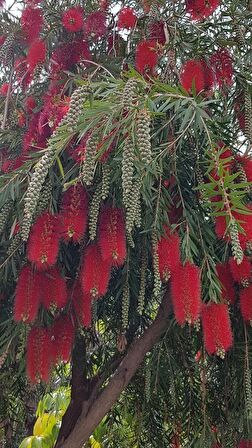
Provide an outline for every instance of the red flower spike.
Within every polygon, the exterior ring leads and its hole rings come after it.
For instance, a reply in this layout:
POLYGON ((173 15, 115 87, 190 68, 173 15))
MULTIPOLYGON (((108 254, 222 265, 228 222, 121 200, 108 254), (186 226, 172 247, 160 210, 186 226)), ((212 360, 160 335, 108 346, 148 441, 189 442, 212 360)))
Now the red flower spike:
POLYGON ((93 39, 94 40, 96 40, 105 35, 107 30, 106 21, 106 16, 104 12, 98 11, 92 13, 88 15, 84 24, 84 30, 87 36, 93 39))
POLYGON ((15 321, 22 321, 27 323, 31 323, 36 319, 38 312, 40 303, 41 293, 41 274, 33 270, 31 266, 24 266, 21 271, 18 279, 15 293, 14 310, 14 317, 15 321))
POLYGON ((65 29, 69 32, 77 32, 82 30, 83 26, 83 12, 82 8, 78 7, 72 7, 63 13, 62 19, 62 23, 65 29))
POLYGON ((120 10, 118 16, 118 24, 117 24, 119 29, 130 29, 134 28, 137 22, 137 17, 134 10, 133 9, 129 7, 125 7, 120 10))
POLYGON ((21 26, 26 38, 27 42, 31 43, 34 40, 38 37, 43 25, 43 18, 41 9, 32 6, 28 6, 22 11, 21 20, 21 26))
POLYGON ((45 270, 52 266, 56 263, 59 249, 60 235, 60 229, 58 216, 53 215, 47 212, 40 215, 32 227, 30 236, 28 241, 27 248, 27 256, 30 262, 34 263, 37 269, 41 270, 45 270))
POLYGON ((154 69, 156 66, 158 62, 157 46, 157 42, 154 40, 143 40, 138 43, 136 49, 136 58, 135 60, 136 68, 141 74, 145 74, 147 72, 152 75, 154 74, 154 69))
POLYGON ((62 276, 58 268, 53 268, 48 271, 41 273, 41 301, 45 308, 49 310, 51 306, 55 306, 58 308, 62 308, 66 305, 67 301, 67 289, 65 280, 62 276))
POLYGON ((76 316, 81 325, 87 328, 91 326, 92 318, 92 297, 88 294, 83 293, 80 282, 78 280, 74 285, 72 295, 72 301, 76 316))
POLYGON ((243 319, 247 322, 252 323, 252 286, 251 284, 246 288, 242 289, 240 292, 240 308, 243 319))
POLYGON ((158 243, 159 270, 162 282, 167 282, 173 273, 180 264, 180 240, 178 235, 176 232, 172 233, 169 228, 165 225, 165 235, 161 237, 160 241, 158 243))
POLYGON ((32 43, 28 51, 27 58, 27 63, 30 71, 33 72, 35 68, 39 65, 44 63, 46 58, 46 47, 45 42, 39 39, 35 39, 32 43))
POLYGON ((0 95, 5 97, 5 95, 6 97, 8 92, 9 86, 9 84, 7 83, 3 83, 1 87, 0 88, 0 95))
POLYGON ((70 187, 64 194, 60 213, 61 227, 62 234, 64 241, 71 241, 80 242, 85 233, 87 227, 88 215, 88 199, 87 194, 84 188, 81 184, 77 184, 77 185, 70 187))
POLYGON ((233 67, 232 58, 229 51, 225 48, 220 48, 222 49, 217 50, 211 57, 210 61, 214 71, 215 75, 216 81, 220 88, 221 88, 226 85, 226 86, 230 86, 232 85, 233 71, 233 67))
POLYGON ((203 90, 207 91, 211 89, 214 81, 212 69, 207 65, 206 61, 202 60, 191 59, 186 62, 182 67, 180 75, 180 82, 184 89, 190 92, 194 84, 195 90, 197 94, 203 90))
POLYGON ((55 363, 60 362, 58 361, 68 362, 70 358, 74 341, 75 332, 73 324, 71 320, 68 316, 60 316, 54 323, 51 329, 51 338, 53 345, 52 357, 55 363))
POLYGON ((27 374, 30 379, 32 383, 37 383, 41 381, 45 382, 49 381, 51 365, 51 359, 48 355, 48 351, 50 347, 51 341, 50 336, 50 332, 46 328, 38 327, 33 327, 30 331, 28 336, 27 343, 27 351, 26 355, 27 369, 27 374))
POLYGON ((25 105, 26 111, 30 114, 32 114, 37 105, 35 98, 31 97, 33 96, 28 96, 25 101, 25 105))
POLYGON ((186 0, 186 7, 187 11, 191 16, 193 20, 201 20, 211 15, 219 5, 220 4, 220 0, 186 0))
POLYGON ((190 324, 194 323, 199 317, 201 306, 201 294, 200 271, 198 267, 188 262, 183 266, 181 263, 174 271, 171 280, 171 293, 175 317, 178 323, 181 325, 185 324, 187 322, 190 324))
POLYGON ((92 59, 88 44, 85 40, 76 40, 78 41, 64 43, 60 45, 53 51, 51 59, 51 72, 56 75, 62 70, 69 70, 73 65, 78 63, 82 61, 83 59, 88 60, 92 59))
POLYGON ((124 217, 122 209, 118 208, 106 207, 101 213, 99 221, 99 228, 98 232, 99 236, 99 245, 102 257, 103 260, 112 266, 120 266, 124 263, 126 256, 126 235, 124 217))
POLYGON ((231 324, 229 316, 228 306, 223 303, 216 304, 214 303, 202 306, 202 320, 204 340, 206 349, 209 354, 216 354, 223 358, 226 352, 232 345, 232 335, 231 324))
POLYGON ((95 244, 90 244, 86 249, 84 255, 83 264, 80 277, 83 291, 84 293, 91 294, 92 298, 98 298, 106 294, 110 278, 111 264, 103 260, 98 246, 95 244))
POLYGON ((235 291, 233 283, 233 279, 231 274, 230 267, 228 263, 220 264, 220 263, 216 265, 216 268, 217 274, 221 284, 221 294, 224 301, 229 301, 232 305, 235 301, 235 291))
POLYGON ((234 281, 241 283, 244 287, 248 283, 250 278, 251 278, 251 264, 247 257, 244 257, 242 263, 238 265, 236 261, 232 256, 229 260, 229 264, 230 268, 234 281))
POLYGON ((252 441, 248 440, 241 440, 239 444, 238 448, 252 448, 252 441))

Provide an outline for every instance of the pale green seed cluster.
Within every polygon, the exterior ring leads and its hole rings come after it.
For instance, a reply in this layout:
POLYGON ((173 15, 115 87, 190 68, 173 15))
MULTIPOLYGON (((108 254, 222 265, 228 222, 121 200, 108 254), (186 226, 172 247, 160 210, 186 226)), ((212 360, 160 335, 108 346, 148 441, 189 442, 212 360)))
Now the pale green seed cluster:
POLYGON ((230 230, 231 246, 232 254, 236 261, 238 265, 242 263, 244 254, 240 244, 238 228, 237 224, 235 220, 232 220, 230 224, 230 230))
POLYGON ((44 186, 42 189, 37 206, 35 213, 35 216, 37 216, 41 215, 44 211, 48 209, 52 194, 52 185, 50 181, 48 181, 44 186))
POLYGON ((251 96, 248 90, 246 89, 244 94, 245 96, 245 135, 248 139, 251 143, 252 141, 252 105, 251 96))
POLYGON ((129 312, 130 300, 130 296, 129 285, 127 281, 126 284, 125 284, 122 296, 122 307, 121 311, 122 315, 122 326, 123 330, 126 330, 128 326, 129 318, 129 312))
POLYGON ((142 315, 143 314, 145 299, 146 282, 147 262, 146 251, 144 246, 142 257, 141 267, 140 278, 140 286, 138 300, 138 305, 137 310, 140 315, 142 315))
POLYGON ((11 201, 7 201, 1 209, 0 212, 0 235, 4 230, 6 225, 13 205, 13 202, 11 201))
POLYGON ((7 255, 7 257, 13 256, 16 252, 20 246, 22 242, 22 239, 21 234, 19 231, 17 234, 12 237, 14 238, 12 238, 9 246, 6 253, 7 255))
POLYGON ((54 157, 54 148, 49 146, 45 154, 41 158, 37 164, 31 178, 31 180, 26 193, 24 201, 25 201, 23 222, 21 228, 22 240, 27 241, 35 212, 38 204, 42 188, 48 173, 48 171, 53 161, 54 157))
POLYGON ((151 122, 150 113, 145 109, 139 111, 137 116, 136 129, 136 136, 137 144, 140 154, 140 158, 142 162, 146 165, 150 164, 152 160, 151 141, 150 128, 151 122))
POLYGON ((134 103, 136 99, 137 84, 137 80, 134 78, 132 78, 128 80, 125 85, 122 98, 122 104, 124 109, 129 109, 134 103))
POLYGON ((105 164, 103 164, 102 169, 102 189, 101 196, 104 201, 109 195, 110 185, 111 172, 109 166, 105 164))
POLYGON ((126 208, 130 206, 129 205, 132 199, 131 195, 132 191, 133 178, 134 170, 134 146, 131 138, 129 137, 125 139, 123 147, 122 162, 122 179, 123 199, 123 203, 126 208))
POLYGON ((246 41, 243 28, 239 24, 235 23, 234 26, 234 28, 237 40, 240 47, 243 47, 246 42, 246 41))
POLYGON ((141 183, 140 179, 136 179, 133 183, 132 185, 130 197, 131 198, 128 204, 125 208, 126 208, 126 229, 128 234, 131 234, 132 230, 133 230, 134 226, 139 227, 141 226, 141 192, 140 187, 141 189, 141 183))
POLYGON ((60 126, 67 126, 69 131, 69 132, 73 132, 75 129, 79 120, 79 117, 83 110, 83 107, 84 103, 89 95, 90 95, 91 91, 89 87, 85 85, 83 85, 75 90, 72 95, 71 97, 69 109, 67 113, 62 120, 60 124, 60 126))
POLYGON ((80 173, 82 181, 87 185, 91 185, 94 176, 96 159, 97 151, 97 146, 99 141, 98 137, 94 132, 89 138, 87 142, 86 147, 85 159, 81 167, 81 173, 80 173))
POLYGON ((12 64, 13 56, 13 50, 15 39, 15 38, 14 34, 9 34, 5 40, 5 41, 1 47, 0 52, 0 63, 4 63, 3 62, 8 65, 12 64))
POLYGON ((151 375, 152 377, 151 365, 149 361, 145 368, 145 389, 144 387, 145 393, 145 397, 147 402, 149 402, 151 397, 151 375))
POLYGON ((154 285, 153 292, 155 297, 157 297, 160 295, 161 289, 161 283, 159 269, 159 261, 157 249, 158 245, 158 240, 156 232, 153 232, 152 235, 152 244, 153 264, 153 269, 154 281, 154 285))
POLYGON ((89 211, 89 236, 91 240, 95 240, 97 231, 97 225, 100 207, 101 200, 102 188, 101 184, 99 184, 96 190, 93 195, 90 206, 89 211))
POLYGON ((245 392, 245 404, 247 413, 251 416, 252 416, 252 396, 251 377, 251 372, 248 366, 247 367, 246 365, 244 374, 245 392))

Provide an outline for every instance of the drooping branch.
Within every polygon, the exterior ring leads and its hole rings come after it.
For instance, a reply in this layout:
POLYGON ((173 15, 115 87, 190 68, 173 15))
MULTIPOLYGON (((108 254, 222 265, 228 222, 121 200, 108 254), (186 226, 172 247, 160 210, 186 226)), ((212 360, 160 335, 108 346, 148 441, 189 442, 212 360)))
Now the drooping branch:
POLYGON ((119 397, 121 393, 127 386, 141 364, 147 352, 151 350, 160 339, 166 330, 169 322, 170 304, 170 298, 168 291, 164 296, 157 315, 154 321, 141 337, 134 342, 130 347, 127 353, 106 386, 98 392, 95 385, 88 401, 84 401, 81 414, 74 428, 65 441, 58 441, 55 448, 82 448, 84 443, 88 440, 90 436, 103 417, 107 414, 119 397))

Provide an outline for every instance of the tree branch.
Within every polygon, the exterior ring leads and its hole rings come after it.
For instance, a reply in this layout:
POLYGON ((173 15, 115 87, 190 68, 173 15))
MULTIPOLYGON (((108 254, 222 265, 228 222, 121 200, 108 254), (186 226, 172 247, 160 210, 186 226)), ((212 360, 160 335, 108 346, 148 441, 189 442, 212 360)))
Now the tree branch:
POLYGON ((170 309, 170 296, 168 290, 164 296, 157 315, 153 322, 140 338, 133 342, 124 358, 106 386, 101 391, 96 394, 94 389, 88 402, 84 402, 81 414, 73 430, 64 442, 56 444, 56 448, 82 448, 84 443, 87 442, 90 436, 103 417, 106 415, 130 381, 141 364, 147 352, 151 350, 155 344, 159 341, 167 328, 169 319, 170 309))

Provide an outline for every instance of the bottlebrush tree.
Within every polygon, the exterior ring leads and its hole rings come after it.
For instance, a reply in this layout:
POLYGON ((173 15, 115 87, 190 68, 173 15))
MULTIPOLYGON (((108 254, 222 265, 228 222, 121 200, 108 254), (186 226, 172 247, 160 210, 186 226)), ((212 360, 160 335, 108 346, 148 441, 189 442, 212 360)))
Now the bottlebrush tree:
MULTIPOLYGON (((0 139, 1 161, 0 196, 1 376, 19 367, 20 375, 26 370, 29 381, 38 388, 49 382, 53 389, 54 371, 71 362, 71 401, 62 421, 55 448, 81 448, 105 416, 119 419, 124 405, 133 413, 137 446, 218 446, 229 447, 240 446, 252 436, 251 338, 252 310, 252 130, 251 45, 252 6, 248 0, 194 0, 160 2, 144 0, 119 2, 103 0, 92 2, 75 1, 19 0, 10 4, 1 0, 0 33, 0 100, 1 128, 0 139)), ((12 434, 18 429, 13 423, 12 434)))

